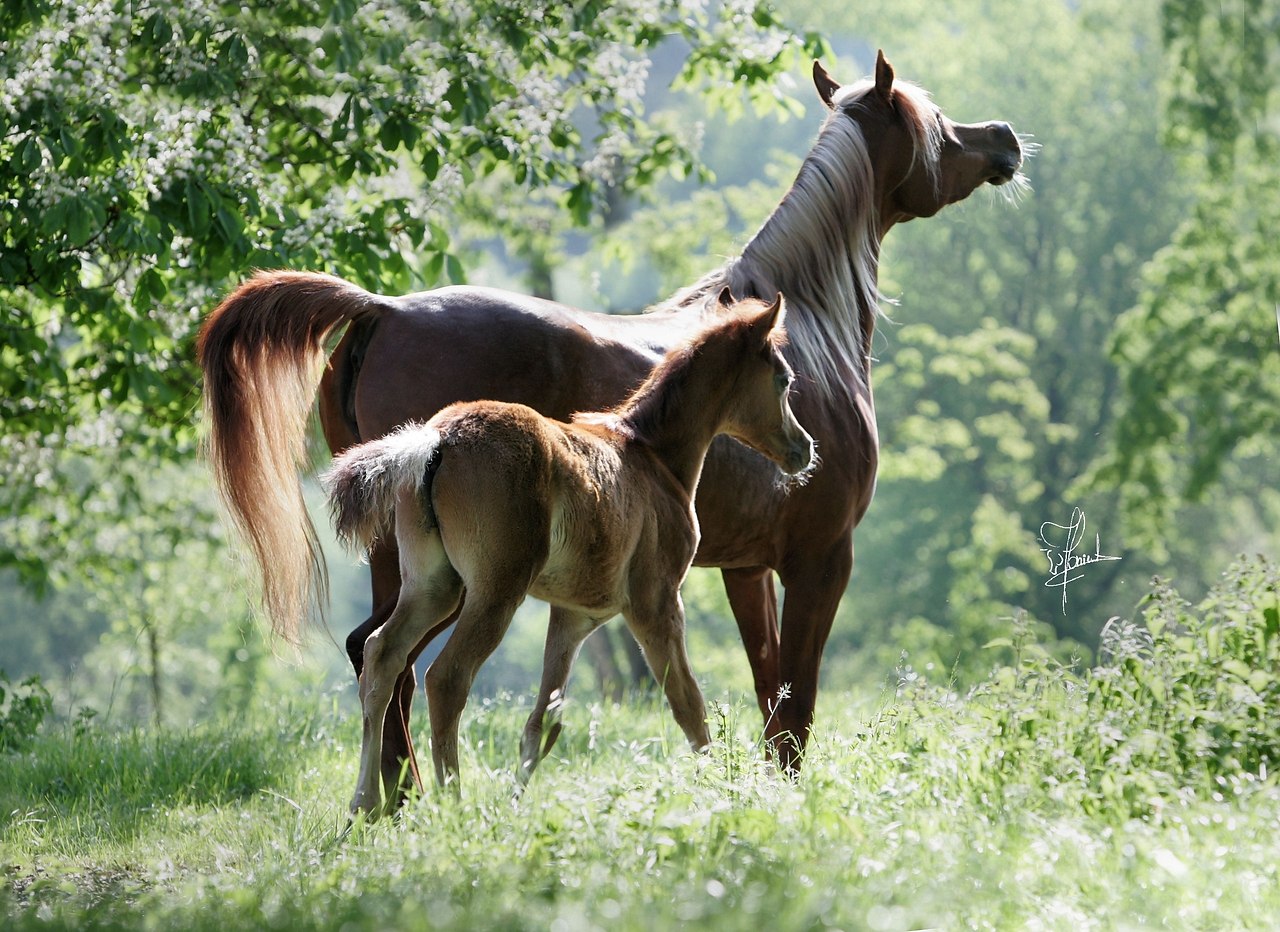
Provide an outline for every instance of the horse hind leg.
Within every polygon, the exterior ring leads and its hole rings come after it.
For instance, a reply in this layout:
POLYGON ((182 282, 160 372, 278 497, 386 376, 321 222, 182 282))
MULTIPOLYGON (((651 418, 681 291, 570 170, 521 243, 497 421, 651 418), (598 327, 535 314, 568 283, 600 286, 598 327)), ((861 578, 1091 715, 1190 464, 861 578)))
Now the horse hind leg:
POLYGON ((432 756, 439 785, 458 788, 458 728, 471 686, 480 667, 499 645, 509 626, 515 611, 523 600, 532 576, 529 572, 512 572, 493 566, 494 573, 479 585, 468 580, 465 600, 454 629, 446 645, 427 671, 425 681, 432 736, 432 756))
POLYGON ((560 712, 572 666, 585 639, 600 626, 601 622, 584 615, 560 608, 552 607, 544 652, 544 662, 540 686, 534 709, 528 719, 522 734, 517 779, 521 789, 527 784, 538 764, 550 751, 561 733, 560 712))
MULTIPOLYGON (((407 521, 398 520, 398 531, 401 535, 404 579, 396 605, 386 622, 370 635, 363 649, 363 669, 360 679, 363 737, 360 770, 351 810, 375 816, 381 812, 380 782, 385 784, 383 744, 388 712, 411 654, 431 630, 454 611, 462 595, 461 581, 445 556, 438 534, 406 527, 407 521)), ((397 803, 401 776, 398 769, 391 783, 386 784, 389 805, 397 803)))
MULTIPOLYGON (((389 797, 402 805, 412 790, 422 792, 422 782, 409 727, 410 714, 416 683, 413 666, 421 652, 431 640, 432 634, 428 633, 410 653, 405 668, 397 679, 393 698, 389 706, 385 724, 381 767, 384 787, 389 797)), ((369 556, 374 614, 351 635, 348 641, 348 651, 358 678, 361 672, 364 645, 369 635, 386 621, 397 600, 401 583, 399 547, 393 533, 374 543, 369 556)))

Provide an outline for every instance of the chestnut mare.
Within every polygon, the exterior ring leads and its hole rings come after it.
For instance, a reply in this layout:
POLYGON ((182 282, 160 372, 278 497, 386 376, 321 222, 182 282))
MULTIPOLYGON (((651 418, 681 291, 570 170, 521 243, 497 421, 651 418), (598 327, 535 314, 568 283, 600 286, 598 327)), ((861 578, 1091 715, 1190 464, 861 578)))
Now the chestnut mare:
MULTIPOLYGON (((708 449, 717 433, 732 435, 793 475, 813 461, 813 441, 796 421, 787 402, 793 372, 779 351, 785 340, 780 296, 773 304, 744 301, 669 353, 637 391, 612 413, 576 415, 570 424, 552 420, 523 405, 484 400, 448 406, 424 424, 412 424, 341 453, 325 477, 339 538, 366 547, 395 523, 402 581, 395 609, 366 642, 360 691, 363 713, 361 767, 351 811, 379 814, 383 723, 396 683, 416 645, 446 623, 461 604, 453 634, 425 676, 436 775, 441 785, 457 781, 457 727, 475 673, 503 638, 515 610, 529 593, 556 606, 547 635, 540 692, 522 736, 519 775, 522 786, 559 736, 558 711, 573 661, 585 637, 617 613, 624 615, 690 744, 697 750, 710 744, 704 702, 687 660, 680 587, 694 558, 699 536, 692 500, 708 449)), ((398 778, 385 786, 389 801, 397 797, 398 778)))
MULTIPOLYGON (((878 312, 877 270, 880 242, 894 224, 933 214, 986 183, 1021 182, 1022 148, 1007 123, 954 124, 915 86, 898 81, 881 53, 873 79, 843 88, 816 62, 814 84, 830 111, 789 192, 738 257, 643 315, 601 315, 493 289, 450 287, 404 297, 377 296, 332 277, 288 272, 261 274, 232 293, 207 319, 200 340, 211 456, 217 480, 264 573, 264 600, 277 632, 292 635, 316 591, 307 587, 321 561, 301 494, 298 470, 306 465, 305 428, 319 378, 320 417, 330 450, 339 451, 464 400, 493 399, 520 402, 556 419, 616 404, 643 380, 664 352, 696 327, 725 286, 739 297, 787 296, 788 360, 797 373, 793 407, 822 450, 822 466, 803 487, 787 487, 772 462, 725 437, 713 443, 695 502, 703 534, 694 563, 719 567, 749 660, 770 746, 783 768, 797 770, 813 718, 822 652, 853 564, 852 532, 871 502, 879 445, 870 382, 871 339, 878 312), (326 338, 348 323, 347 329, 320 378, 326 338), (780 631, 773 572, 786 590, 780 631), (784 685, 790 696, 773 711, 784 685)), ((413 785, 421 786, 407 724, 414 687, 412 663, 427 639, 410 651, 388 710, 382 764, 384 778, 395 780, 406 766, 413 785)), ((367 637, 390 617, 400 585, 395 539, 388 535, 370 553, 374 613, 350 635, 346 648, 359 674, 367 637)))

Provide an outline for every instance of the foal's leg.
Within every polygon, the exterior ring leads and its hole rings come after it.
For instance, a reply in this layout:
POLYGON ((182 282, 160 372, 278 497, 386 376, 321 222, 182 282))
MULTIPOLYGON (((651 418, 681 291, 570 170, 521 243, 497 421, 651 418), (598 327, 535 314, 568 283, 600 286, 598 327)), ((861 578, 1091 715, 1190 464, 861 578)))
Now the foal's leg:
MULTIPOLYGON (((382 749, 381 769, 384 785, 395 788, 396 803, 402 803, 411 787, 421 790, 422 784, 408 725, 415 684, 412 665, 431 638, 427 636, 411 651, 407 664, 396 680, 393 699, 388 707, 382 749)), ((369 553, 373 614, 350 633, 345 647, 359 681, 363 673, 365 644, 371 634, 385 623, 394 609, 399 596, 400 582, 399 552, 394 535, 388 535, 375 543, 369 553)))
POLYGON ((779 636, 777 620, 777 600, 772 570, 767 567, 752 567, 739 569, 722 569, 722 576, 732 612, 737 622, 753 675, 758 704, 764 719, 768 721, 777 702, 779 658, 779 636))
POLYGON ((652 672, 663 687, 674 716, 694 750, 702 750, 710 744, 704 701, 688 660, 685 643, 685 614, 678 593, 674 600, 664 608, 652 613, 633 613, 624 616, 641 647, 652 672))
POLYGON ((432 734, 432 754, 438 782, 442 785, 453 784, 457 789, 458 767, 458 725, 470 688, 481 665, 497 648, 506 632, 516 609, 523 599, 533 575, 527 570, 522 572, 499 566, 494 568, 493 578, 468 586, 465 601, 450 639, 426 673, 425 683, 432 734))
POLYGON ((560 734, 559 705, 563 700, 569 674, 583 642, 602 622, 565 609, 553 607, 544 650, 544 663, 538 696, 532 713, 528 719, 521 739, 519 764, 517 778, 521 786, 527 783, 537 765, 549 752, 560 734))
MULTIPOLYGON (((415 645, 453 611, 462 594, 461 581, 447 560, 437 534, 418 531, 406 553, 414 562, 405 564, 407 570, 398 601, 386 622, 367 639, 363 653, 363 670, 360 682, 363 734, 360 770, 351 810, 376 815, 380 809, 384 731, 396 684, 415 645)), ((399 772, 388 785, 388 802, 398 802, 393 791, 399 784, 399 772)))

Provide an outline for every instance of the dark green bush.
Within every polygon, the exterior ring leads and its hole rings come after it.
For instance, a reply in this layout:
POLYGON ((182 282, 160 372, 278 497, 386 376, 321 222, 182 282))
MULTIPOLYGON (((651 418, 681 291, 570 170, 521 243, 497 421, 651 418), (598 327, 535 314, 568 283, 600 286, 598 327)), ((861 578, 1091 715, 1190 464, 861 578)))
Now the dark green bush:
POLYGON ((20 749, 26 746, 34 736, 47 715, 52 709, 51 697, 37 676, 30 676, 15 686, 4 673, 0 670, 0 752, 20 749))

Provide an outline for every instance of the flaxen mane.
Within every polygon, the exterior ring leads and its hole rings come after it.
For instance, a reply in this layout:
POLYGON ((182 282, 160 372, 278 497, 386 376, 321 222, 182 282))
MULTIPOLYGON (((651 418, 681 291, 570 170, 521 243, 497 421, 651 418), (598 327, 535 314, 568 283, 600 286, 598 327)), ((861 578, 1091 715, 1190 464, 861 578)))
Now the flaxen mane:
MULTIPOLYGON (((873 170, 861 129, 844 111, 856 110, 874 89, 874 82, 864 81, 839 89, 832 100, 833 108, 790 190, 739 256, 654 309, 670 310, 707 301, 727 285, 735 296, 768 299, 780 292, 786 295, 791 354, 808 387, 833 402, 848 401, 856 389, 867 390, 870 341, 881 299, 877 286, 879 219, 873 197, 873 170)), ((913 164, 921 160, 937 183, 941 142, 939 112, 925 91, 907 82, 894 82, 893 98, 914 140, 913 164)))

